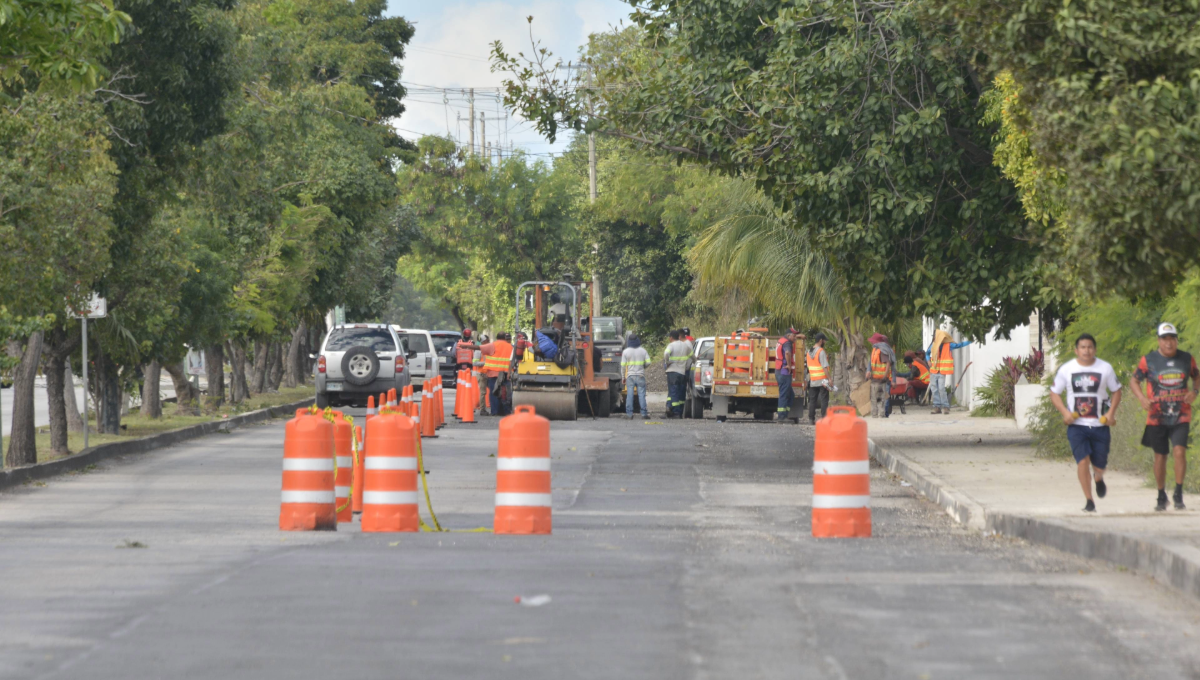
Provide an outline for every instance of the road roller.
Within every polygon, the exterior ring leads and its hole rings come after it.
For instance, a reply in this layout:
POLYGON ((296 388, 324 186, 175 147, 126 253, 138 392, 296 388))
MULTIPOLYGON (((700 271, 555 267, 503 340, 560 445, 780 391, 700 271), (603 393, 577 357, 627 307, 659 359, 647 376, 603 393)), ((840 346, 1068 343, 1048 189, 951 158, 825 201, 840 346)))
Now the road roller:
POLYGON ((596 368, 602 358, 592 339, 590 312, 582 317, 580 313, 581 291, 589 293, 585 313, 591 308, 591 282, 527 281, 517 287, 514 334, 524 331, 532 344, 515 364, 510 375, 514 405, 532 405, 537 414, 552 420, 575 420, 579 417, 607 418, 611 414, 612 404, 609 377, 596 375, 596 368), (526 314, 526 329, 522 328, 522 306, 531 314, 526 314))

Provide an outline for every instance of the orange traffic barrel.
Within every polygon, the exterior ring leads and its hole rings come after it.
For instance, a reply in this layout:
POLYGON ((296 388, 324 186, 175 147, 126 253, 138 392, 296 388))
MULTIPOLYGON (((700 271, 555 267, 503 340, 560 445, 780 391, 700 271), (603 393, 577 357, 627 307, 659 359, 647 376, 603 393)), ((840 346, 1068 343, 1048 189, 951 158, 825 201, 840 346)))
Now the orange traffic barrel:
POLYGON ((858 417, 854 408, 849 406, 829 407, 826 417, 817 422, 814 452, 812 510, 812 535, 817 538, 871 537, 870 491, 869 486, 870 472, 866 421, 858 417))
POLYGON ((320 415, 299 411, 296 417, 286 423, 282 469, 281 510, 279 524, 282 531, 336 530, 337 522, 335 503, 334 442, 334 425, 320 415))
POLYGON ((515 414, 500 419, 497 458, 497 482, 495 502, 494 534, 551 534, 551 487, 550 422, 547 418, 537 415, 533 406, 521 405, 515 408, 515 414))
POLYGON ((331 415, 334 426, 335 470, 335 498, 337 522, 352 522, 353 516, 351 496, 354 461, 357 456, 357 447, 354 437, 354 430, 351 418, 339 411, 333 411, 331 415))
POLYGON ((467 395, 469 388, 469 382, 467 378, 468 373, 465 371, 459 371, 456 386, 455 408, 454 413, 455 417, 461 421, 466 407, 470 403, 467 395))
POLYGON ((364 457, 364 479, 362 532, 419 531, 417 483, 417 460, 414 445, 415 427, 411 419, 401 414, 378 415, 372 420, 364 457))

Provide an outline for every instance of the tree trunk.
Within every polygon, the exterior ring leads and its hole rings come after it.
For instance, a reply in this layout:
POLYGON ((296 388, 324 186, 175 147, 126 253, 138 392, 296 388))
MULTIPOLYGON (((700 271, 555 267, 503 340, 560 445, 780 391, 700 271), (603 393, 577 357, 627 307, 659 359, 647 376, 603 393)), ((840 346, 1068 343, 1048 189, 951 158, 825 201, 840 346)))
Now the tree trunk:
POLYGON ((68 441, 68 417, 63 376, 67 369, 64 357, 52 352, 46 352, 44 373, 47 384, 47 390, 51 439, 50 443, 51 453, 58 456, 69 454, 68 441))
POLYGON ((194 410, 199 398, 198 390, 191 384, 184 362, 180 362, 163 366, 170 376, 174 385, 174 390, 176 395, 177 405, 180 409, 194 410))
POLYGON ((14 373, 12 416, 12 423, 8 448, 6 456, 6 464, 10 467, 29 465, 37 463, 35 418, 34 411, 34 385, 43 345, 43 334, 39 331, 30 335, 21 356, 21 360, 14 373))
POLYGON ((254 361, 250 389, 252 393, 259 394, 265 391, 268 368, 269 343, 262 341, 256 341, 254 347, 254 361))
POLYGON ((218 343, 206 347, 205 365, 208 384, 208 396, 205 406, 213 408, 219 407, 225 401, 224 384, 224 352, 222 344, 218 343))
POLYGON ((74 432, 81 433, 84 428, 83 420, 75 394, 73 379, 73 373, 69 362, 64 361, 63 380, 64 403, 68 432, 74 432))
POLYGON ((228 339, 226 345, 226 350, 230 357, 230 363, 232 368, 231 383, 231 402, 236 403, 241 403, 249 397, 249 390, 246 378, 246 354, 242 344, 228 339))
POLYGON ((146 365, 143 370, 144 376, 142 395, 141 416, 154 419, 162 417, 162 408, 160 384, 162 368, 160 363, 156 360, 146 365))
POLYGON ((69 358, 71 354, 79 344, 79 336, 72 334, 68 336, 66 326, 58 325, 45 335, 42 354, 47 384, 48 410, 51 436, 51 451, 58 456, 68 454, 68 431, 82 431, 83 423, 76 408, 73 385, 69 380, 70 373, 69 358))
POLYGON ((305 323, 301 322, 293 332, 286 358, 285 366, 286 370, 286 376, 285 385, 289 388, 294 388, 303 384, 303 379, 301 370, 299 354, 306 329, 305 323))
POLYGON ((283 365, 283 352, 281 343, 271 343, 270 348, 268 362, 268 389, 272 392, 278 392, 280 387, 284 372, 283 365))
POLYGON ((101 346, 97 352, 96 364, 97 382, 97 431, 106 434, 120 434, 120 422, 123 403, 119 374, 119 366, 108 357, 101 346))

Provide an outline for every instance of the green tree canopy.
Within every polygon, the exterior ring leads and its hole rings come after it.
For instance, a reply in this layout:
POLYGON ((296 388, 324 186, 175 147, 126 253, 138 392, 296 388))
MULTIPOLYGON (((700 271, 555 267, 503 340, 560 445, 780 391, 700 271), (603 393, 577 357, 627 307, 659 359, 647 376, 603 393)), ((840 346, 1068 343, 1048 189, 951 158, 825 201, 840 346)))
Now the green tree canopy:
POLYGON ((650 0, 633 15, 638 27, 594 43, 584 57, 593 86, 583 76, 564 81, 544 52, 525 62, 496 45, 494 65, 511 73, 506 99, 552 137, 562 125, 614 135, 714 167, 727 175, 751 178, 782 208, 788 211, 845 279, 848 293, 873 317, 889 320, 920 314, 951 317, 967 334, 982 335, 996 325, 1007 329, 1027 320, 1041 290, 1032 244, 1013 188, 993 165, 978 101, 981 90, 958 53, 954 36, 922 25, 911 3, 864 5, 823 0, 738 2, 718 0, 650 0))

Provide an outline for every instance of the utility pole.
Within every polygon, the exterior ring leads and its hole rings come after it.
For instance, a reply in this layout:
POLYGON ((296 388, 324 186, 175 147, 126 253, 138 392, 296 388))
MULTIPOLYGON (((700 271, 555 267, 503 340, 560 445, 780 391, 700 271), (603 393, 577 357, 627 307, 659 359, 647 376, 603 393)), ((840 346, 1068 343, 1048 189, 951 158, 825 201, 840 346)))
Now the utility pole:
POLYGON ((469 147, 470 149, 469 154, 475 154, 475 117, 474 94, 474 89, 470 87, 469 94, 469 116, 470 120, 469 147))
MULTIPOLYGON (((588 132, 589 167, 589 188, 590 204, 594 204, 597 198, 597 167, 595 138, 594 133, 588 132)), ((601 281, 598 273, 594 271, 593 276, 591 297, 592 303, 592 319, 602 315, 602 292, 601 281)), ((591 86, 592 76, 589 68, 588 73, 588 95, 589 117, 592 112, 592 103, 591 86)), ((593 254, 599 257, 599 244, 593 243, 593 254)))
POLYGON ((486 145, 486 130, 485 121, 486 113, 481 111, 479 115, 480 125, 480 146, 481 154, 484 158, 485 163, 489 160, 486 153, 484 153, 486 145))

